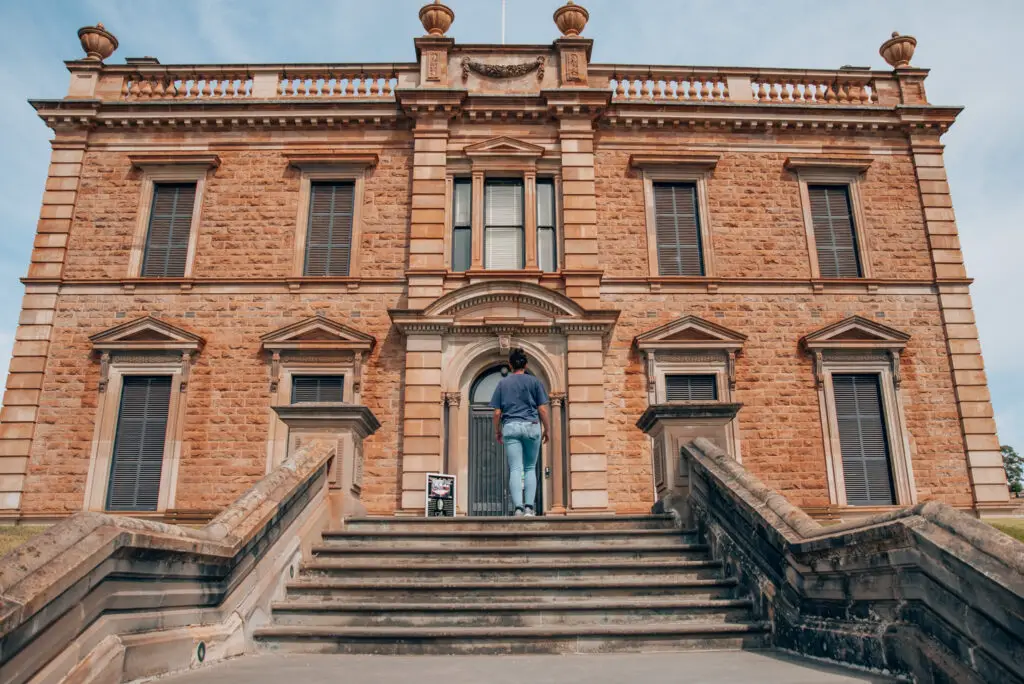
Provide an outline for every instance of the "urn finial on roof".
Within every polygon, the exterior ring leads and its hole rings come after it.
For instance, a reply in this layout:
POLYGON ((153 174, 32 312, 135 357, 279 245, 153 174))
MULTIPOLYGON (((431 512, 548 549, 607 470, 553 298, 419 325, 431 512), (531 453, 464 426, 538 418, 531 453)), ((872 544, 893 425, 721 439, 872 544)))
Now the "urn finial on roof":
POLYGON ((430 36, 443 36, 453 22, 455 17, 454 11, 439 1, 441 0, 434 0, 434 2, 423 6, 419 12, 419 17, 424 28, 430 36))
POLYGON ((78 34, 82 48, 86 53, 85 60, 96 61, 102 61, 110 56, 118 46, 117 38, 105 29, 101 22, 94 26, 86 26, 79 29, 78 34))
POLYGON ((558 28, 564 37, 578 37, 586 25, 589 18, 589 13, 584 7, 577 5, 571 0, 567 0, 567 4, 559 8, 554 13, 553 18, 558 28))
POLYGON ((879 50, 880 54, 890 66, 896 69, 902 68, 910 66, 910 60, 914 53, 917 42, 915 38, 911 36, 900 35, 898 32, 894 31, 891 38, 883 43, 879 50))

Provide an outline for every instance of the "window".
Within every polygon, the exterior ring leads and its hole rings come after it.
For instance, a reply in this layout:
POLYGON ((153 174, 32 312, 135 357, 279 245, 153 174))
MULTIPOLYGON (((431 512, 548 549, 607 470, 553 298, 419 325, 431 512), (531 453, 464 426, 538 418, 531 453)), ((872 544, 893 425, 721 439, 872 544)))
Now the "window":
POLYGON ((537 259, 540 270, 546 272, 557 272, 558 266, 556 227, 555 187, 552 179, 538 179, 536 186, 537 224, 537 259))
POLYGON ((160 277, 177 278, 184 277, 187 265, 196 193, 196 183, 154 183, 153 194, 141 273, 142 277, 160 277))
POLYGON ((695 183, 654 183, 654 199, 656 247, 659 274, 663 276, 701 276, 705 273, 704 269, 698 210, 697 188, 695 183))
POLYGON ((354 182, 319 182, 311 184, 304 276, 348 276, 350 268, 354 203, 354 182))
POLYGON ((123 381, 107 494, 106 509, 114 511, 157 511, 169 415, 172 380, 171 376, 124 376, 123 381))
POLYGON ((684 401, 714 401, 718 399, 717 386, 717 377, 713 374, 699 375, 665 374, 665 394, 667 402, 684 401))
POLYGON ((845 484, 846 500, 849 505, 892 505, 896 503, 890 461, 890 455, 879 378, 876 374, 833 374, 832 381, 845 484))
POLYGON ((291 403, 322 402, 342 402, 344 390, 344 375, 292 375, 292 390, 291 403))
POLYGON ((524 267, 524 226, 523 185, 521 181, 505 180, 495 180, 485 182, 484 225, 485 268, 504 270, 520 269, 524 267))
POLYGON ((458 272, 470 270, 472 255, 472 181, 468 179, 455 179, 453 189, 453 201, 452 270, 458 272))
POLYGON ((848 186, 840 185, 808 185, 808 193, 813 224, 815 242, 820 276, 824 278, 853 278, 862 276, 848 186))

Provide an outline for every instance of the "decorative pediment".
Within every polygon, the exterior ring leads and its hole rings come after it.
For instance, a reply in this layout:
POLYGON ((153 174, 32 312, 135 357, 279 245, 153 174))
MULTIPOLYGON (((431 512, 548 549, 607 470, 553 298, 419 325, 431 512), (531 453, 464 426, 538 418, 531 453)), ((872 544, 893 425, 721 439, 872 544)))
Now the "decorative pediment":
POLYGON ((852 316, 807 335, 801 341, 804 347, 810 350, 835 349, 863 349, 900 350, 905 347, 911 335, 860 316, 852 316))
POLYGON ((465 147, 463 151, 466 156, 472 159, 480 158, 499 157, 506 158, 511 157, 527 159, 535 159, 541 157, 545 151, 543 147, 505 136, 501 136, 465 147))
POLYGON ((137 319, 96 334, 90 337, 94 349, 103 352, 137 350, 151 351, 164 350, 197 351, 201 349, 205 342, 203 338, 185 330, 155 318, 148 316, 143 318, 137 319))
POLYGON ((261 348, 273 352, 288 350, 307 351, 332 351, 349 350, 359 352, 370 352, 375 345, 375 338, 353 328, 318 315, 297 322, 276 330, 261 337, 261 348))
POLYGON ((614 326, 619 312, 610 310, 588 311, 563 294, 537 284, 511 281, 491 281, 478 283, 458 289, 440 297, 421 311, 394 310, 390 312, 393 322, 404 332, 447 332, 455 329, 501 333, 522 330, 558 332, 579 331, 606 332, 614 326))
POLYGON ((637 336, 634 341, 637 347, 642 350, 706 350, 710 349, 730 351, 741 349, 746 339, 744 335, 696 316, 688 315, 637 336))

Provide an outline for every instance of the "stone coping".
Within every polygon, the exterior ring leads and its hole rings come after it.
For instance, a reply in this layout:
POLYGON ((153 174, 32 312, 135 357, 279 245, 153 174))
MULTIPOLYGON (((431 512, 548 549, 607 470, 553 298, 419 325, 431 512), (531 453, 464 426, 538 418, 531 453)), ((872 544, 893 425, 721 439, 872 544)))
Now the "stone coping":
POLYGON ((290 428, 329 428, 347 425, 353 427, 364 437, 372 434, 380 428, 381 424, 372 411, 367 406, 340 402, 306 402, 271 407, 290 428))
MULTIPOLYGON (((200 562, 212 571, 216 565, 224 569, 225 576, 236 569, 250 555, 248 546, 282 516, 290 501, 325 470, 336 451, 332 443, 313 439, 304 448, 299 449, 202 528, 196 529, 136 518, 91 512, 78 512, 0 558, 0 664, 15 655, 7 641, 14 631, 48 608, 63 593, 94 573, 107 561, 128 552, 161 552, 181 561, 200 562)), ((35 626, 33 632, 43 632, 46 624, 35 626)), ((51 621, 60 615, 42 616, 51 621)), ((101 576, 89 582, 103 581, 101 576)))
POLYGON ((684 403, 671 403, 653 404, 648 407, 637 421, 636 426, 647 433, 658 421, 673 419, 711 419, 726 422, 736 417, 743 404, 739 403, 704 402, 688 402, 684 403))

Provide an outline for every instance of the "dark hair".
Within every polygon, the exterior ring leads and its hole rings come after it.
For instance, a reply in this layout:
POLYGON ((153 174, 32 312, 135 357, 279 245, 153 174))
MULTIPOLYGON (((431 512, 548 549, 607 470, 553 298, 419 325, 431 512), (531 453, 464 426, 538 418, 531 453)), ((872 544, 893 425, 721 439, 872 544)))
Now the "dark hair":
POLYGON ((509 363, 513 370, 519 370, 526 367, 528 360, 526 354, 521 348, 514 348, 509 355, 509 363))

